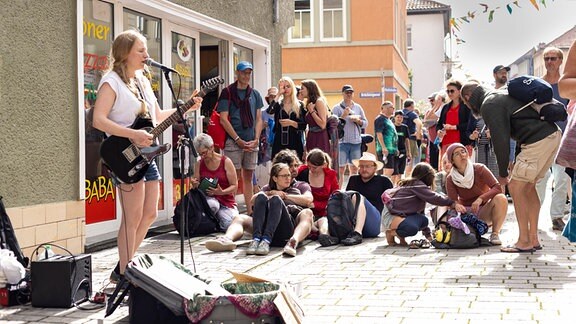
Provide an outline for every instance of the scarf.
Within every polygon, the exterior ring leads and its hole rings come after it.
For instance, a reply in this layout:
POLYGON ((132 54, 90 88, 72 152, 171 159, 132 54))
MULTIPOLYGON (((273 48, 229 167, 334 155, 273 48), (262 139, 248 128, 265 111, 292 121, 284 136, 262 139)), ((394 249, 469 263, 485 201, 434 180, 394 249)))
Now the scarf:
POLYGON ((240 110, 240 116, 243 128, 252 128, 254 124, 254 118, 252 115, 250 104, 250 99, 252 91, 252 88, 248 85, 246 89, 246 94, 244 99, 241 101, 238 95, 237 81, 222 91, 222 95, 224 95, 224 92, 228 92, 227 96, 232 103, 240 110))
POLYGON ((454 165, 450 173, 453 181, 455 185, 462 188, 469 189, 473 186, 474 182, 474 170, 472 161, 469 159, 465 169, 464 175, 460 174, 460 173, 454 165))

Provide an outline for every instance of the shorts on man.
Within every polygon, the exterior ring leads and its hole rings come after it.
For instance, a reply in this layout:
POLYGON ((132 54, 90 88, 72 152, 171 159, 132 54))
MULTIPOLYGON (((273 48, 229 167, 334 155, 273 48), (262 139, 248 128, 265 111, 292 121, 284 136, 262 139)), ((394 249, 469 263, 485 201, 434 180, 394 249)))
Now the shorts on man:
POLYGON ((231 138, 227 138, 225 143, 224 154, 231 159, 233 163, 236 170, 240 169, 249 170, 255 170, 257 164, 258 156, 258 151, 250 151, 252 152, 245 151, 236 144, 231 138))
POLYGON ((361 149, 361 143, 356 144, 346 143, 339 143, 339 167, 343 167, 347 164, 352 164, 352 160, 358 159, 362 156, 361 149))

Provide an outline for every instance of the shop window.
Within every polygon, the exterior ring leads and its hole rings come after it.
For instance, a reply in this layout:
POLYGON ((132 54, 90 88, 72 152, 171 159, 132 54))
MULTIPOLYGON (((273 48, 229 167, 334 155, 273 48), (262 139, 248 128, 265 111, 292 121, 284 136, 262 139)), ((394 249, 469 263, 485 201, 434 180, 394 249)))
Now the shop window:
POLYGON ((290 28, 289 37, 289 41, 294 42, 309 41, 313 40, 312 34, 313 26, 313 22, 312 15, 313 13, 310 0, 295 0, 295 21, 294 26, 290 28))
POLYGON ((109 65, 108 57, 114 37, 113 32, 114 28, 113 21, 113 5, 99 0, 84 0, 83 7, 83 14, 84 80, 84 104, 82 109, 85 117, 85 200, 86 224, 89 224, 116 219, 115 204, 115 192, 111 181, 101 161, 99 151, 100 145, 106 135, 92 126, 92 114, 97 94, 97 90, 102 77, 109 65))
POLYGON ((343 0, 321 0, 322 23, 321 24, 322 28, 321 32, 322 40, 341 40, 345 38, 346 18, 345 11, 345 5, 343 0))
MULTIPOLYGON (((148 55, 157 62, 162 62, 161 49, 162 49, 161 26, 161 20, 158 18, 142 14, 128 9, 124 9, 123 26, 123 30, 135 29, 141 33, 147 40, 147 45, 148 55)), ((160 69, 154 68, 150 68, 150 81, 155 95, 159 103, 160 107, 164 107, 162 101, 162 75, 160 69)), ((158 168, 163 179, 165 178, 164 171, 164 163, 162 158, 157 158, 156 161, 158 168)), ((164 199, 163 190, 161 190, 158 208, 160 210, 164 209, 164 199)), ((163 135, 160 135, 158 139, 160 143, 166 142, 163 135)), ((161 181, 161 188, 163 188, 163 181, 161 181)))

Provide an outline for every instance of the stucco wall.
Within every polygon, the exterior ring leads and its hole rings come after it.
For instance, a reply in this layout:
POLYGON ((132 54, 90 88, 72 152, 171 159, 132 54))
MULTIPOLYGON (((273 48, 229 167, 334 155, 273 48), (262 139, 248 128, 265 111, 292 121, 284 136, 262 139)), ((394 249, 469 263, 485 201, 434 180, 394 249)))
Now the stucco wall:
MULTIPOLYGON (((0 192, 7 207, 24 206, 78 200, 79 159, 76 55, 76 1, 62 0, 41 1, 20 0, 3 3, 0 15, 0 192)), ((181 0, 172 2, 272 40, 272 80, 278 80, 281 75, 281 44, 284 34, 294 21, 294 1, 278 0, 281 14, 278 23, 273 23, 273 0, 213 0, 209 1, 181 0)))
POLYGON ((78 145, 76 51, 76 2, 67 0, 41 1, 26 0, 22 1, 4 1, 0 13, 0 192, 7 206, 20 206, 78 200, 78 176, 79 172, 78 145))
POLYGON ((293 26, 294 22, 294 1, 278 0, 279 12, 281 13, 277 23, 273 23, 273 0, 172 0, 172 2, 227 23, 250 32, 257 35, 271 40, 271 67, 273 84, 280 79, 282 70, 281 51, 282 40, 289 27, 293 26), (260 17, 266 17, 264 20, 260 17))

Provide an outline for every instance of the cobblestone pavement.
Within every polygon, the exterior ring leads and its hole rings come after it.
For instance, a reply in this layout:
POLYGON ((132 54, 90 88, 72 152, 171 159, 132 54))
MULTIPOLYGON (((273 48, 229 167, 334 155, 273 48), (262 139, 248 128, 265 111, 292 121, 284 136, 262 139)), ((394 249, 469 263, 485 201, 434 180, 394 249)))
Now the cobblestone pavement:
MULTIPOLYGON (((540 234, 543 250, 532 253, 507 254, 499 252, 499 247, 486 247, 468 250, 409 249, 405 247, 388 247, 384 237, 365 239, 362 244, 350 247, 340 246, 321 248, 317 242, 308 242, 298 250, 297 258, 282 257, 280 248, 274 248, 267 257, 245 255, 246 246, 241 246, 233 252, 214 253, 205 249, 203 245, 207 238, 192 239, 185 247, 185 265, 192 269, 192 254, 197 272, 206 278, 218 281, 230 280, 231 276, 227 270, 302 283, 301 299, 309 323, 406 323, 437 322, 448 320, 463 323, 507 322, 512 323, 568 323, 576 317, 576 247, 551 229, 551 223, 546 213, 540 217, 540 234)), ((104 318, 104 310, 88 311, 65 309, 33 308, 28 305, 0 309, 0 323, 128 323, 128 306, 122 305, 109 318, 104 318)), ((176 261, 180 261, 180 241, 175 231, 145 240, 139 252, 166 256, 176 261)), ((117 259, 116 247, 92 254, 93 286, 96 291, 103 286, 117 259)), ((511 210, 501 235, 503 243, 513 243, 517 235, 517 227, 511 210)))

